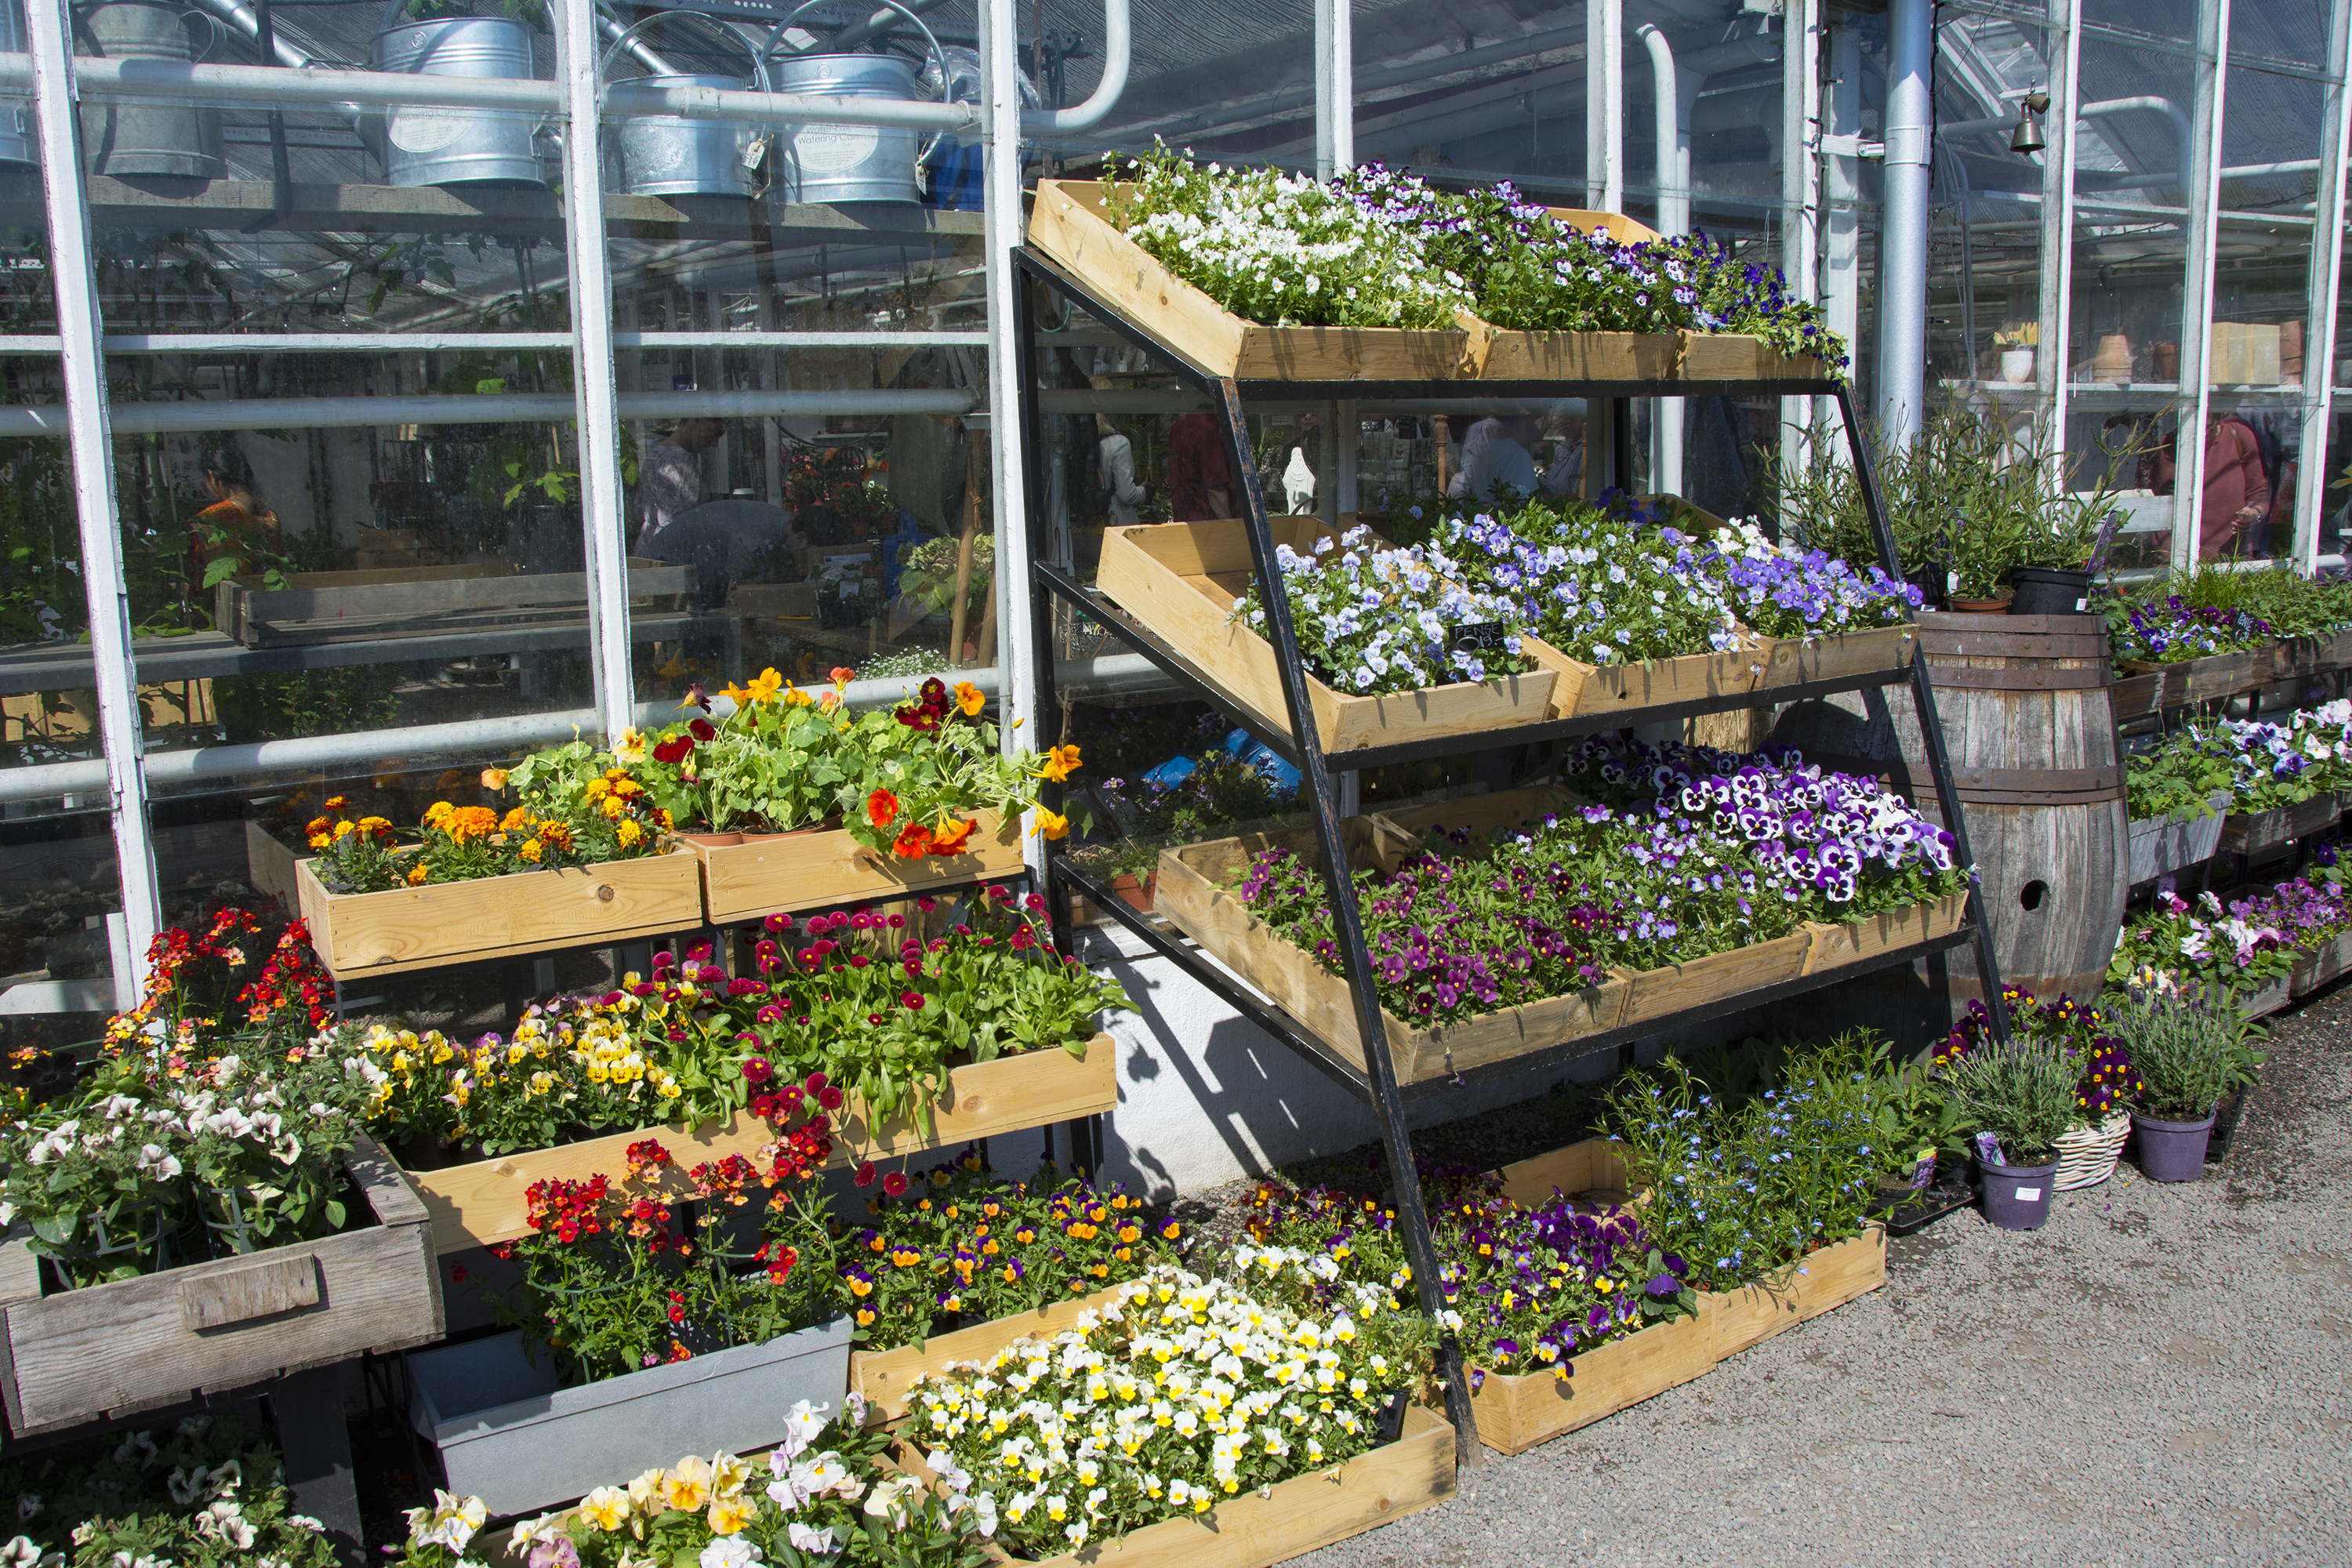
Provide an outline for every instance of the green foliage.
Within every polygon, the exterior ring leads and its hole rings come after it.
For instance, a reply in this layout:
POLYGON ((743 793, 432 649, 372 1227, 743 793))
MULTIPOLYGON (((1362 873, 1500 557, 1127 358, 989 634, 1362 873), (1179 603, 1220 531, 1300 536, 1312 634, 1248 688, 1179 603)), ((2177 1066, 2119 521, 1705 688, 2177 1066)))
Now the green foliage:
POLYGON ((398 719, 402 699, 379 668, 352 667, 219 678, 212 684, 215 710, 231 742, 252 742, 354 732, 389 727, 398 719))
POLYGON ((1643 1227, 1657 1246, 1689 1261, 1693 1281, 1723 1291, 1753 1280, 1819 1247, 1860 1233, 1876 1195, 1875 1178, 1889 1163, 1880 1143, 1870 1048, 1865 1037, 1849 1037, 1790 1055, 1778 1084, 1745 1099, 1721 1095, 1674 1057, 1646 1072, 1625 1075, 1605 1097, 1607 1131, 1624 1146, 1634 1185, 1648 1194, 1641 1209, 1643 1227))
POLYGON ((27 1568, 111 1568, 139 1564, 181 1568, 336 1568, 338 1554, 317 1521, 295 1514, 274 1449, 237 1422, 199 1413, 169 1428, 142 1429, 39 1453, 0 1469, 0 1494, 15 1498, 14 1539, 0 1545, 0 1561, 27 1568))
POLYGON ((1989 1045, 1953 1056, 1948 1068, 1952 1095, 1967 1123, 1977 1131, 1992 1132, 1999 1141, 2008 1163, 2015 1167, 2045 1163, 2054 1155, 2057 1140, 2076 1123, 2081 1068, 2074 1053, 2059 1040, 2026 1038, 2007 1051, 1989 1045))

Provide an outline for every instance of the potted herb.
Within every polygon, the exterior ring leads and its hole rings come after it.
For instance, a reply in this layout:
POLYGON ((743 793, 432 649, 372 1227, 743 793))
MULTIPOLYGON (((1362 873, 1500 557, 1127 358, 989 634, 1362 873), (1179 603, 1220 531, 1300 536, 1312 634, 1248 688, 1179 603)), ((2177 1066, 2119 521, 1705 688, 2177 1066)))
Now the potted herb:
POLYGON ((2109 1025, 2127 1042, 2141 1081, 2132 1114, 2143 1172, 2151 1181, 2194 1182, 2201 1173, 2220 1101, 2234 1078, 2246 1026, 2231 994, 2195 987, 2171 992, 2136 992, 2109 1009, 2109 1025))
POLYGON ((2036 1229, 2046 1222, 2059 1165, 2058 1142, 2074 1123, 2080 1073, 2073 1055, 2053 1040, 2028 1038, 2003 1051, 1989 1043, 1948 1052, 1945 1058, 1952 1094, 1968 1125, 1976 1130, 1985 1215, 1995 1225, 2005 1229, 2036 1229))
POLYGON ((1897 1059, 1885 1042, 1873 1043, 1862 1077, 1869 1090, 1873 1148, 1879 1157, 1876 1182, 1881 1196, 1896 1200, 1927 1188, 1933 1180, 1940 1150, 1959 1148, 1967 1130, 1961 1124, 1961 1112, 1936 1071, 1932 1058, 1911 1061, 1897 1059))

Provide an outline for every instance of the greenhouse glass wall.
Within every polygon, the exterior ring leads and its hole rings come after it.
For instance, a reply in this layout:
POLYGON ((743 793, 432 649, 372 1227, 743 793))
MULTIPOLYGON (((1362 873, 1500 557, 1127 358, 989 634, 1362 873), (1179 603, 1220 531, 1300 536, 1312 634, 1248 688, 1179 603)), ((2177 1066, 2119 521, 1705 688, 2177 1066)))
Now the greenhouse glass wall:
MULTIPOLYGON (((1129 397, 1117 416, 1059 419, 1058 461, 1029 494, 1018 458, 1008 334, 1023 185, 1155 148, 1315 173, 1367 161, 1720 237, 1824 303, 1890 439, 1952 399, 2049 432, 2079 485, 2121 484, 2130 562, 2340 560, 2352 422, 2336 415, 2347 0, 1829 4, 1822 0, 1596 0, 1565 5, 1130 0, 458 5, 416 0, 9 0, 0 13, 0 176, 11 396, 0 413, 0 1012, 15 1027, 107 1011, 134 989, 148 940, 205 900, 282 889, 252 826, 346 793, 416 810, 520 750, 667 718, 689 686, 852 671, 852 701, 896 700, 907 672, 957 668, 1024 719, 1030 510, 1081 564, 1113 515, 1169 516, 1171 406, 1160 374, 1108 335, 1074 331, 1040 369, 1050 384, 1129 397), (1103 441, 1125 437, 1139 496, 1105 479, 1103 441)), ((1650 483, 1727 516, 1759 510, 1772 461, 1822 449, 1828 401, 1715 398, 1610 411, 1567 399, 1544 413, 1542 461, 1575 471, 1605 437, 1650 483)), ((1447 420, 1338 403, 1252 414, 1267 479, 1298 448, 1333 515, 1460 461, 1447 420)), ((1151 668, 1065 628, 1056 689, 1078 702, 1149 693, 1151 668)))

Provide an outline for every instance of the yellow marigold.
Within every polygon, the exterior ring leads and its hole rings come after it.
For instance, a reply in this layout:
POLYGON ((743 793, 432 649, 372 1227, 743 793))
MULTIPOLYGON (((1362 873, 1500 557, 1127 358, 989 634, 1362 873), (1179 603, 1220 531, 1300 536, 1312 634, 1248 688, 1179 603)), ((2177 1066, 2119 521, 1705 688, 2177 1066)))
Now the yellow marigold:
POLYGON ((429 874, 427 867, 420 861, 411 867, 406 875, 406 881, 413 886, 422 886, 426 880, 429 874))
POLYGON ((323 849, 330 847, 333 841, 330 834, 323 832, 310 834, 308 840, 310 848, 323 849))
POLYGON ((616 837, 623 847, 634 847, 643 840, 644 831, 638 823, 633 819, 626 819, 620 822, 616 830, 616 837))
POLYGON ((508 812, 500 820, 500 826, 505 830, 513 831, 530 827, 532 820, 531 813, 525 807, 518 805, 508 812))
POLYGON ((603 815, 609 820, 618 820, 626 810, 625 799, 618 795, 607 795, 601 800, 600 805, 603 815))
POLYGON ((391 829, 392 825, 388 818, 372 815, 360 818, 357 825, 359 830, 371 835, 391 829))
POLYGON ((481 806, 467 806, 452 810, 442 829, 455 841, 461 843, 486 837, 499 827, 498 815, 489 808, 481 806))
POLYGON ((340 840, 350 836, 356 831, 356 824, 347 819, 336 823, 333 831, 334 839, 340 840))
POLYGON ((429 827, 440 827, 454 813, 456 808, 446 801, 437 801, 425 810, 422 818, 424 825, 429 827))
POLYGON ((544 847, 541 839, 534 837, 526 841, 518 851, 518 856, 521 860, 531 863, 538 863, 541 859, 544 847))
POLYGON ((570 847, 573 841, 572 830, 568 825, 558 822, 541 822, 540 828, 540 837, 549 845, 560 849, 570 847))
POLYGON ((589 781, 585 787, 585 795, 592 801, 602 799, 611 792, 611 785, 605 779, 596 778, 589 781))
POLYGON ((331 813, 343 809, 347 803, 347 796, 337 795, 326 799, 322 804, 322 810, 331 813))

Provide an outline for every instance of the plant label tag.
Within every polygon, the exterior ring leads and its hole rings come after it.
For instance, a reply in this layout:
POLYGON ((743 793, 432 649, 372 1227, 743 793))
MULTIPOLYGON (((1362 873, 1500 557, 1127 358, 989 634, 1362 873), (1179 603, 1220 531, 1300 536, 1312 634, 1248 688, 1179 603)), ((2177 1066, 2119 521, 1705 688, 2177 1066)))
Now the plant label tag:
POLYGON ((2039 1201, 2042 1194, 2042 1189, 2037 1186, 2033 1187, 2021 1186, 2015 1189, 2016 1201, 2028 1203, 2039 1201))
POLYGON ((1979 1162, 1990 1165, 1998 1165, 2005 1163, 2002 1152, 1996 1134, 1990 1131, 1980 1131, 1973 1138, 1979 1162))
POLYGON ((1448 628, 1448 650, 1488 651, 1504 649, 1510 627, 1499 620, 1481 623, 1474 623, 1448 628))

